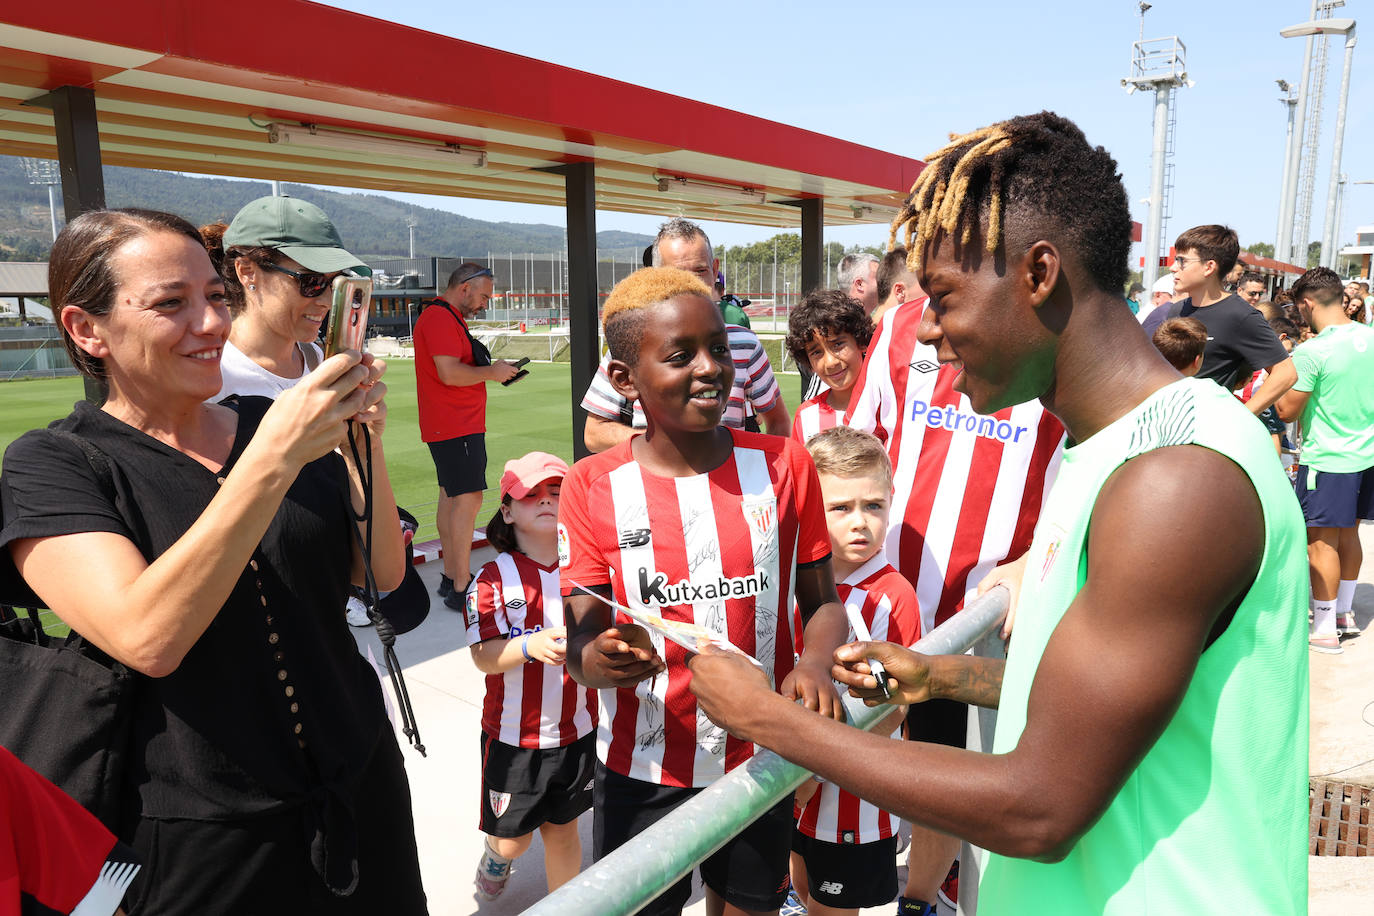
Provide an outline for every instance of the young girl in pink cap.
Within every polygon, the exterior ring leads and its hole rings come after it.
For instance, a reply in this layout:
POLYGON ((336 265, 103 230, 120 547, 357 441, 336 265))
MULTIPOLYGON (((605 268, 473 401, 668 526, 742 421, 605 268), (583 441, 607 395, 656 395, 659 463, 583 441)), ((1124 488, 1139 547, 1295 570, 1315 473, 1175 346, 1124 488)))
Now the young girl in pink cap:
POLYGON ((577 685, 565 670, 566 634, 559 588, 558 495, 569 466, 560 458, 539 451, 508 461, 500 481, 501 504, 486 528, 488 540, 500 553, 477 573, 466 595, 467 638, 475 665, 487 675, 481 734, 482 771, 481 826, 488 839, 475 879, 478 896, 490 901, 502 893, 509 878, 512 861, 528 850, 534 829, 539 828, 545 850, 545 869, 550 892, 574 876, 581 866, 581 849, 575 819, 590 807, 597 709, 593 690, 577 685))

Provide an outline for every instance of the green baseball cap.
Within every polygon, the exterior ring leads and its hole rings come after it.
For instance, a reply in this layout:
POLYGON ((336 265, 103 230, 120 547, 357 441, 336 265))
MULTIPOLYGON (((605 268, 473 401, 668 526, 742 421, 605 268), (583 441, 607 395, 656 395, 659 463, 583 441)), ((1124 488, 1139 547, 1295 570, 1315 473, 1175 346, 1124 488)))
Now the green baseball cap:
POLYGON ((223 236, 224 247, 264 247, 276 250, 300 263, 307 270, 319 273, 333 273, 349 269, 366 276, 372 272, 359 258, 344 249, 337 230, 324 211, 309 202, 284 196, 269 196, 257 199, 244 206, 234 218, 223 236))

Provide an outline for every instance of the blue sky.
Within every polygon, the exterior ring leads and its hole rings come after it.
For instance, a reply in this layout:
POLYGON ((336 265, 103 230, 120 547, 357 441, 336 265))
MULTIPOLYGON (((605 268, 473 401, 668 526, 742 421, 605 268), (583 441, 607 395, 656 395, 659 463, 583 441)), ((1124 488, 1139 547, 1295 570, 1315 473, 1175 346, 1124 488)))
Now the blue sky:
MULTIPOLYGON (((1150 173, 1152 94, 1126 95, 1119 82, 1129 71, 1131 43, 1138 37, 1139 18, 1136 0, 1035 3, 977 0, 952 3, 764 4, 703 0, 669 5, 617 2, 586 4, 524 0, 517 7, 418 0, 345 0, 331 5, 696 99, 917 158, 938 147, 951 131, 962 132, 1002 118, 1048 108, 1076 120, 1092 142, 1104 145, 1118 158, 1136 220, 1146 220, 1150 173)), ((1177 35, 1185 42, 1193 88, 1180 90, 1172 210, 1165 242, 1192 224, 1223 222, 1237 229, 1243 244, 1274 240, 1286 121, 1275 79, 1299 80, 1304 41, 1279 38, 1278 29, 1307 19, 1311 0, 1155 0, 1145 19, 1145 38, 1177 35)), ((1342 167, 1351 181, 1374 180, 1374 38, 1368 36, 1355 50, 1342 167)), ((1322 237, 1343 45, 1332 40, 1310 236, 1322 237)), ((562 223, 559 209, 415 195, 415 202, 489 219, 562 223)), ((1352 241, 1355 226, 1374 223, 1373 185, 1347 185, 1339 245, 1352 241)), ((769 237, 776 229, 710 223, 715 243, 736 244, 769 237)), ((653 232, 653 217, 601 212, 598 227, 653 232)), ((885 241, 885 228, 828 230, 826 240, 877 244, 885 241)), ((1335 15, 1365 20, 1374 35, 1374 2, 1350 0, 1335 15)), ((462 79, 461 61, 435 79, 462 79)))

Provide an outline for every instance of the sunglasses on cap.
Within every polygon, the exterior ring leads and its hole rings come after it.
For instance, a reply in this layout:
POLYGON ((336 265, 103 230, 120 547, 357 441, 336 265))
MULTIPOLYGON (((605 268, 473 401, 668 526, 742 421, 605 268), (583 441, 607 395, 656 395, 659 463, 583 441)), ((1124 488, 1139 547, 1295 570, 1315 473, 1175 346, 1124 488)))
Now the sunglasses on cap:
POLYGON ((325 291, 339 274, 323 274, 305 271, 294 271, 271 262, 259 265, 265 268, 294 278, 297 282, 301 295, 306 298, 316 298, 325 291))

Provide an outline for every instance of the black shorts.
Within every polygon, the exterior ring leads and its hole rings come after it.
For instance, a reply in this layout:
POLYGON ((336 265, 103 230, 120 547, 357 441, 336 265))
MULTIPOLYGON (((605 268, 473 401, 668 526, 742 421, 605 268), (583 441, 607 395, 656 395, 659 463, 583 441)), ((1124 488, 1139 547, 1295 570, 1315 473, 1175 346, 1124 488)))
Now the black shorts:
POLYGON ((389 727, 382 733, 351 803, 352 823, 339 823, 340 833, 356 835, 358 882, 351 896, 336 896, 316 873, 311 860, 311 841, 318 822, 307 804, 283 812, 219 821, 145 818, 138 823, 132 845, 145 863, 126 897, 126 912, 195 916, 212 913, 294 916, 305 913, 321 916, 362 916, 379 913, 418 916, 427 912, 416 847, 411 798, 401 753, 389 727))
POLYGON ((595 760, 595 732, 591 733, 564 747, 543 749, 515 747, 493 739, 483 731, 480 736, 482 779, 479 827, 486 835, 505 838, 524 836, 545 823, 569 824, 590 807, 592 798, 593 764, 595 760))
MULTIPOLYGON (((699 865, 703 883, 727 902, 742 909, 760 911, 780 909, 789 887, 788 862, 793 826, 792 799, 790 795, 766 812, 699 865)), ((599 860, 699 793, 702 789, 668 787, 633 779, 611 771, 597 761, 594 795, 594 859, 599 860)), ((690 897, 692 877, 689 873, 636 913, 641 916, 679 913, 690 897)))
POLYGON ((908 739, 961 748, 967 746, 968 715, 969 707, 965 704, 945 699, 934 699, 907 707, 908 739))
POLYGON ((450 439, 427 443, 436 468, 438 483, 447 497, 453 497, 467 493, 483 491, 487 488, 485 478, 487 459, 484 432, 450 439))
POLYGON ((896 899, 898 892, 896 859, 897 841, 896 836, 861 844, 839 844, 814 839, 798 831, 793 838, 793 849, 804 859, 810 897, 828 907, 846 909, 883 906, 896 899))
POLYGON ((1361 472, 1343 473, 1316 471, 1300 463, 1296 469, 1295 490, 1308 527, 1324 527, 1347 528, 1356 526, 1359 520, 1374 517, 1374 467, 1361 472))

